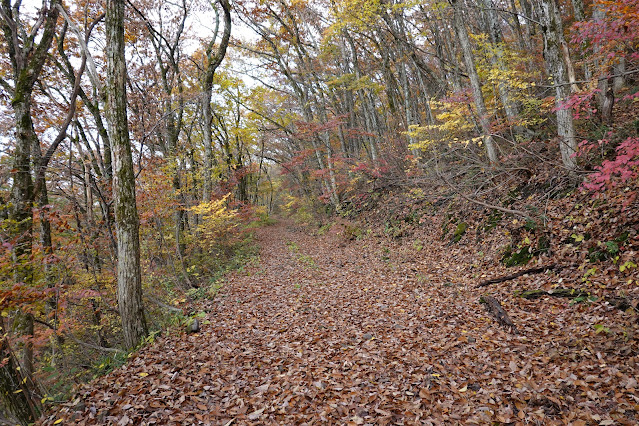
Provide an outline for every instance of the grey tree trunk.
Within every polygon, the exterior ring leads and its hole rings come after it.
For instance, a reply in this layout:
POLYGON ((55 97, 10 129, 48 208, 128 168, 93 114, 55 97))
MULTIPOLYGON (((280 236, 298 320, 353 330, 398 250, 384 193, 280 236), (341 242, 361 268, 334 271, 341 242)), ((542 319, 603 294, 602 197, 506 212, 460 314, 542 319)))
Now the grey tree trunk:
MULTIPOLYGON (((494 67, 505 73, 507 70, 504 61, 504 54, 502 44, 503 39, 500 25, 495 10, 495 6, 492 0, 483 0, 486 11, 486 15, 489 28, 489 33, 494 50, 489 59, 494 67)), ((498 81, 497 87, 500 99, 503 106, 506 116, 511 123, 518 119, 519 112, 519 108, 516 102, 513 101, 511 96, 512 90, 506 81, 498 81)))
POLYGON ((470 81, 479 121, 482 130, 484 143, 487 156, 491 164, 496 164, 498 160, 497 152, 495 146, 491 133, 488 113, 481 90, 480 80, 476 69, 471 45, 466 27, 462 20, 460 12, 456 5, 457 0, 449 0, 453 8, 453 15, 454 23, 464 58, 466 68, 470 81))
POLYGON ((621 90, 625 86, 626 80, 624 74, 626 71, 626 61, 624 57, 621 57, 613 66, 613 72, 615 76, 613 82, 614 80, 614 90, 617 91, 621 90))
POLYGON ((204 141, 203 140, 205 154, 204 163, 203 201, 210 201, 212 188, 213 151, 211 146, 213 145, 211 124, 212 120, 211 105, 213 80, 215 72, 221 63, 226 53, 231 33, 231 24, 230 5, 228 0, 219 0, 224 16, 224 28, 222 38, 216 51, 212 51, 218 33, 217 26, 214 35, 211 40, 206 49, 207 63, 202 83, 203 96, 202 101, 202 122, 204 141))
MULTIPOLYGON (((35 199, 35 194, 32 176, 32 147, 39 144, 31 116, 32 92, 48 57, 48 52, 53 40, 58 16, 58 0, 52 0, 49 4, 45 4, 40 11, 40 18, 32 28, 26 28, 20 15, 21 2, 3 1, 0 5, 0 26, 3 37, 2 44, 9 56, 14 87, 8 88, 8 84, 2 84, 10 96, 15 120, 15 142, 11 175, 12 184, 8 217, 11 227, 9 233, 15 242, 12 251, 14 282, 29 285, 34 281, 31 260, 33 238, 32 209, 35 199)), ((0 357, 7 360, 0 369, 0 392, 7 406, 21 423, 26 424, 38 417, 40 404, 37 395, 37 388, 31 376, 33 359, 32 345, 29 340, 23 346, 21 356, 22 368, 18 371, 20 367, 11 350, 2 324, 0 324, 0 357)), ((14 318, 14 328, 28 339, 33 335, 33 315, 19 311, 14 318)))
POLYGON ((584 4, 583 0, 572 0, 572 4, 573 8, 575 21, 583 21, 585 18, 584 9, 584 4))
POLYGON ((107 90, 107 119, 113 159, 113 194, 115 210, 118 257, 118 302, 122 323, 125 344, 127 348, 135 348, 148 331, 143 307, 140 264, 139 233, 139 222, 135 194, 135 179, 128 128, 126 98, 126 74, 124 32, 124 16, 125 4, 124 0, 107 0, 106 9, 107 90))
POLYGON ((564 167, 571 171, 575 170, 577 165, 573 155, 577 147, 573 119, 572 110, 562 105, 570 94, 567 70, 563 58, 561 41, 562 27, 554 0, 541 0, 541 15, 544 43, 544 56, 549 73, 552 78, 555 89, 555 96, 556 114, 561 156, 564 167))

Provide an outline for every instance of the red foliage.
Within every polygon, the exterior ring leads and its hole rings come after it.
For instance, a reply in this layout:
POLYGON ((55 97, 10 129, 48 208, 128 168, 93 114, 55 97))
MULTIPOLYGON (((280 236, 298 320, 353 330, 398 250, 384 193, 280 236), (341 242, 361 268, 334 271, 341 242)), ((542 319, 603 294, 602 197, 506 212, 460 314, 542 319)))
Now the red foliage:
POLYGON ((573 113, 573 117, 577 120, 582 119, 590 119, 594 118, 598 111, 596 104, 596 95, 602 91, 599 89, 595 89, 589 91, 576 93, 567 98, 565 102, 561 102, 558 106, 553 108, 553 112, 559 109, 571 109, 573 113))
MULTIPOLYGON (((629 137, 615 148, 616 157, 610 160, 604 160, 600 166, 596 167, 596 171, 590 175, 588 179, 583 186, 590 191, 599 192, 607 189, 611 189, 626 182, 631 179, 637 179, 639 176, 639 137, 629 137)), ((593 149, 610 143, 609 139, 603 139, 593 143, 589 141, 584 141, 579 145, 580 149, 580 155, 584 155, 593 149)))
POLYGON ((572 39, 574 43, 582 45, 586 52, 605 60, 614 60, 622 57, 631 60, 639 59, 639 53, 636 49, 639 36, 639 3, 635 0, 596 0, 594 6, 606 11, 602 19, 579 22, 575 23, 572 39))

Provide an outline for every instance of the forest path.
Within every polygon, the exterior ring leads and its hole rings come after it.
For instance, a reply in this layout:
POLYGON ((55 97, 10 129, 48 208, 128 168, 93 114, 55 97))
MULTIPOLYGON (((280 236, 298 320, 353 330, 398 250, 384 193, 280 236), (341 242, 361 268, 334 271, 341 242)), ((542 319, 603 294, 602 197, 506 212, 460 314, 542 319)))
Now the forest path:
MULTIPOLYGON (((561 351, 556 342, 570 339, 554 326, 550 336, 542 317, 518 315, 517 322, 530 330, 516 335, 501 328, 478 303, 479 290, 443 279, 451 268, 450 258, 433 253, 428 265, 374 237, 347 242, 336 227, 325 236, 315 237, 284 222, 257 231, 261 248, 260 262, 230 275, 212 304, 199 334, 171 334, 142 349, 128 364, 86 387, 80 398, 57 413, 78 424, 287 424, 440 424, 505 422, 523 420, 547 424, 561 423, 588 406, 567 399, 582 392, 573 384, 581 372, 577 365, 553 364, 551 350, 561 351)), ((523 312, 507 306, 512 315, 523 312)), ((605 402, 597 396, 596 404, 605 402)), ((581 353, 580 359, 591 358, 581 353)))

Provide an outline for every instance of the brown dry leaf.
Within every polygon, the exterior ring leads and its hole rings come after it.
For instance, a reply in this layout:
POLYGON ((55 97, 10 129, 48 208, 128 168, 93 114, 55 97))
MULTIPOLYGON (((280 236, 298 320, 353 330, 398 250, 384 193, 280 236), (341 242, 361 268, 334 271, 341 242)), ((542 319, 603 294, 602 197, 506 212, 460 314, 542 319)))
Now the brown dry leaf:
POLYGON ((250 420, 257 420, 261 416, 265 409, 265 407, 264 407, 249 414, 247 417, 250 420))
MULTIPOLYGON (((599 413, 609 413, 621 423, 631 424, 639 415, 636 378, 639 326, 634 316, 599 302, 570 304, 570 300, 552 297, 541 300, 526 300, 514 294, 534 281, 536 286, 549 291, 559 278, 552 274, 517 278, 488 288, 517 325, 519 335, 501 328, 476 301, 488 289, 476 287, 481 275, 502 276, 512 272, 494 263, 506 234, 485 234, 480 259, 476 243, 461 242, 452 249, 441 237, 441 219, 432 217, 412 233, 429 248, 417 252, 411 242, 385 236, 382 226, 371 231, 372 236, 344 243, 335 232, 318 238, 292 228, 287 222, 258 231, 257 239, 263 247, 259 264, 229 275, 215 300, 206 302, 200 310, 209 312, 206 332, 195 335, 168 333, 140 350, 128 364, 82 388, 74 400, 40 422, 48 425, 61 418, 71 425, 81 418, 84 425, 131 423, 140 424, 201 423, 222 424, 302 424, 320 421, 332 424, 488 424, 495 421, 547 424, 587 424, 599 413), (609 332, 594 333, 597 323, 609 328, 609 332), (313 259, 314 266, 300 259, 300 255, 313 259)), ((584 271, 561 271, 562 285, 578 287, 584 271)))

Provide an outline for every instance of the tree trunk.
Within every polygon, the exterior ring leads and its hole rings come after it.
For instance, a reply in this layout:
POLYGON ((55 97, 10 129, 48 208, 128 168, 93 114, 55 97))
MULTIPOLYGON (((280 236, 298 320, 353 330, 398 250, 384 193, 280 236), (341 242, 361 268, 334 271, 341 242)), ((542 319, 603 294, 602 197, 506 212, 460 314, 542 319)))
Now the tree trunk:
POLYGON ((480 80, 476 69, 471 45, 466 27, 462 20, 460 12, 456 5, 457 0, 450 0, 453 7, 454 18, 454 23, 462 51, 467 71, 470 81, 479 121, 483 134, 484 143, 487 156, 491 164, 496 164, 498 160, 497 152, 492 138, 488 113, 481 90, 480 80))
POLYGON ((560 34, 562 34, 563 28, 556 9, 555 0, 541 0, 541 18, 543 26, 544 46, 544 56, 549 73, 552 77, 555 88, 555 98, 556 114, 561 156, 564 167, 572 172, 577 166, 574 154, 577 148, 576 139, 573 121, 572 110, 563 105, 570 94, 570 90, 565 63, 563 59, 560 34))
POLYGON ((212 189, 212 170, 213 166, 212 133, 211 129, 212 121, 211 104, 213 80, 215 72, 221 63, 226 53, 230 37, 231 29, 231 24, 230 5, 228 0, 219 0, 224 16, 224 31, 219 45, 216 51, 213 51, 214 42, 217 37, 217 28, 219 24, 219 14, 216 18, 216 31, 206 50, 207 58, 207 64, 202 83, 203 98, 202 99, 202 112, 205 159, 204 158, 203 197, 204 202, 210 201, 212 189))
POLYGON ((127 348, 134 348, 148 332, 143 306, 142 297, 139 242, 139 222, 135 194, 135 180, 127 120, 125 47, 124 38, 124 16, 125 4, 124 0, 107 0, 106 9, 106 43, 108 84, 107 89, 107 117, 113 160, 113 193, 115 210, 118 257, 118 302, 122 323, 125 344, 127 348))
MULTIPOLYGON (((483 0, 486 11, 488 30, 493 46, 493 52, 489 52, 489 58, 493 66, 505 74, 508 71, 504 62, 504 55, 502 43, 503 39, 502 32, 494 9, 495 7, 492 0, 483 0)), ((497 86, 500 100, 504 108, 505 114, 509 122, 513 123, 518 119, 519 113, 519 108, 516 102, 513 101, 511 97, 512 90, 507 81, 499 80, 497 86)))
POLYGON ((0 365, 0 392, 4 408, 12 415, 23 425, 27 425, 32 423, 40 416, 40 410, 36 399, 31 395, 30 380, 22 375, 18 368, 18 364, 6 338, 3 323, 3 319, 0 319, 0 359, 4 361, 0 365))
MULTIPOLYGON (((55 34, 55 29, 58 16, 58 0, 53 0, 48 4, 43 4, 39 17, 32 28, 26 28, 20 17, 21 2, 4 2, 0 4, 1 13, 0 26, 3 37, 2 44, 10 59, 13 83, 11 103, 15 120, 15 143, 11 176, 12 183, 9 213, 10 237, 14 242, 12 253, 14 280, 16 284, 28 286, 33 283, 32 258, 33 231, 32 212, 35 195, 31 168, 32 148, 39 144, 31 116, 31 103, 33 90, 48 57, 48 52, 55 34)), ((9 347, 3 324, 0 324, 0 365, 6 359, 1 368, 0 377, 0 390, 7 405, 21 423, 26 424, 38 417, 39 404, 36 394, 36 387, 32 377, 33 350, 31 340, 33 333, 33 317, 31 313, 17 312, 14 322, 15 328, 28 339, 22 349, 22 364, 21 369, 9 347)))

